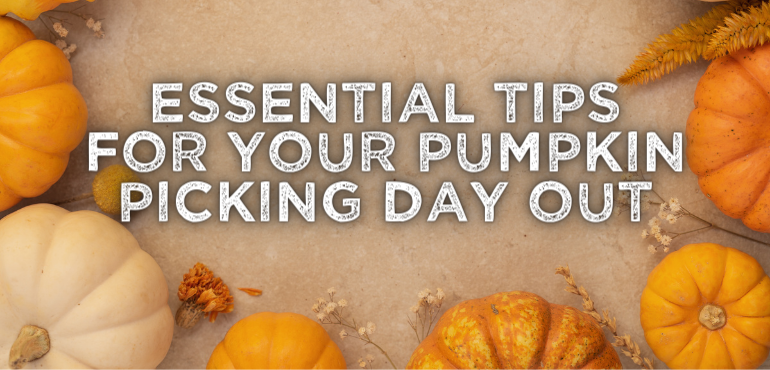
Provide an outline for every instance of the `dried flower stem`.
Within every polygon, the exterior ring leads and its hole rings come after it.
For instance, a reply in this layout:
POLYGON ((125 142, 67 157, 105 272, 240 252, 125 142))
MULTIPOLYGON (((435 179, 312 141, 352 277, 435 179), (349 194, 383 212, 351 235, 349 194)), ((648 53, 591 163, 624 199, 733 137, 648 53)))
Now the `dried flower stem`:
POLYGON ((445 297, 445 293, 441 288, 437 288, 435 296, 428 288, 418 293, 418 302, 409 310, 417 316, 414 321, 407 315, 407 319, 417 338, 418 343, 423 341, 431 332, 432 328, 439 316, 440 310, 445 297))
MULTIPOLYGON (((371 345, 378 349, 386 358, 390 364, 394 369, 398 369, 387 352, 380 346, 373 341, 370 336, 376 331, 376 325, 371 322, 367 322, 366 326, 359 326, 354 318, 347 319, 343 317, 343 310, 347 305, 347 301, 342 299, 335 303, 334 298, 336 291, 333 287, 327 290, 329 298, 328 302, 323 298, 318 298, 316 303, 312 306, 312 311, 317 314, 317 318, 321 324, 334 325, 339 325, 353 330, 352 334, 343 329, 340 333, 340 336, 343 340, 349 337, 357 339, 361 341, 366 345, 371 345)), ((367 361, 371 364, 373 359, 367 361)))
POLYGON ((615 339, 613 346, 621 348, 621 352, 632 360, 637 365, 650 370, 654 368, 654 364, 653 360, 641 356, 641 352, 638 344, 631 339, 630 335, 618 335, 616 320, 613 316, 611 319, 608 310, 603 310, 601 315, 600 315, 586 290, 582 286, 578 287, 568 266, 556 268, 556 274, 563 276, 568 285, 565 291, 580 296, 583 300, 582 305, 584 312, 596 320, 600 326, 607 328, 615 339))

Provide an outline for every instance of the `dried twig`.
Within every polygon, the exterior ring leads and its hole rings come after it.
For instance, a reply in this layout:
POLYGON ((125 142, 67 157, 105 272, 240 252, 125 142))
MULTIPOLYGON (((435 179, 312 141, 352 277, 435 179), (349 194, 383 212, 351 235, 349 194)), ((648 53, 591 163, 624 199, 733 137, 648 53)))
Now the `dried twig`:
POLYGON ((556 274, 563 276, 569 286, 564 291, 580 296, 583 300, 582 305, 585 313, 593 318, 603 327, 607 328, 615 339, 613 346, 621 348, 621 352, 632 360, 636 365, 641 366, 647 369, 653 369, 654 365, 653 360, 641 356, 641 352, 638 344, 631 339, 630 335, 619 335, 617 332, 616 318, 610 316, 608 311, 604 310, 600 315, 586 290, 582 286, 578 287, 568 266, 564 267, 557 267, 556 274))

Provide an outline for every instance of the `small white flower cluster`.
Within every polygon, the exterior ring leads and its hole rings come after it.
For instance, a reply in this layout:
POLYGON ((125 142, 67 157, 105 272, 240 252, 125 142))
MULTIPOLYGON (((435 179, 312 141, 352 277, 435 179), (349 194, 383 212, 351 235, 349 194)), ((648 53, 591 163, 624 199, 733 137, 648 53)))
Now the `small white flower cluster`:
POLYGON ((88 18, 86 21, 86 26, 94 32, 94 36, 98 38, 103 38, 105 34, 103 30, 102 31, 102 26, 101 21, 96 21, 92 18, 88 18))
POLYGON ((417 294, 419 299, 415 305, 410 308, 410 311, 414 313, 418 313, 421 307, 428 307, 435 306, 435 308, 440 308, 446 296, 444 292, 441 288, 436 288, 436 295, 432 294, 430 289, 427 288, 417 294))
POLYGON ((643 239, 654 238, 659 245, 648 244, 648 251, 653 254, 657 252, 661 246, 664 253, 669 252, 671 243, 678 234, 668 232, 661 227, 662 220, 666 220, 670 224, 674 224, 680 218, 686 215, 686 210, 682 207, 677 198, 672 198, 667 202, 661 202, 659 213, 657 217, 654 217, 648 222, 649 230, 646 229, 642 231, 641 236, 643 239))
POLYGON ((77 45, 73 43, 68 45, 65 41, 61 39, 56 39, 55 44, 64 54, 68 60, 71 58, 72 53, 77 49, 77 45))
POLYGON ((327 290, 329 297, 329 301, 321 297, 317 298, 316 303, 314 303, 311 309, 315 313, 318 320, 323 323, 327 322, 332 323, 331 320, 335 315, 339 317, 342 313, 342 309, 346 307, 348 303, 345 299, 341 299, 335 303, 334 300, 334 294, 336 293, 336 289, 332 287, 327 290))
POLYGON ((372 368, 372 364, 374 360, 374 356, 370 354, 368 354, 363 358, 359 358, 357 362, 358 362, 358 365, 362 368, 372 368))

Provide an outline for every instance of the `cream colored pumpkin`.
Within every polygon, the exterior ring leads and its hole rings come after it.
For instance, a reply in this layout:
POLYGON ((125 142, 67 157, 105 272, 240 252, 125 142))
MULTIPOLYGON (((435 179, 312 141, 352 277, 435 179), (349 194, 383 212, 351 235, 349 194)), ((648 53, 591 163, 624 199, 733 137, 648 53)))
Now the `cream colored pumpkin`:
POLYGON ((88 211, 70 212, 54 205, 40 204, 26 207, 0 220, 0 367, 9 366, 9 352, 24 325, 33 325, 47 330, 50 340, 50 351, 41 358, 27 363, 24 368, 154 368, 163 360, 170 346, 173 333, 173 318, 168 303, 168 288, 162 271, 152 257, 142 250, 130 232, 117 222, 99 213, 88 211))

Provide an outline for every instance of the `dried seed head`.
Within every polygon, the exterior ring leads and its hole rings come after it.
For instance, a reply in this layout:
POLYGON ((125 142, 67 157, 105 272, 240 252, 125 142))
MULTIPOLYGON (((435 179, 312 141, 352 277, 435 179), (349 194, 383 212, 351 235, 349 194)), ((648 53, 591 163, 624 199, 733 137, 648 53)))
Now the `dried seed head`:
MULTIPOLYGON (((107 167, 97 173, 92 184, 92 189, 97 206, 105 213, 117 215, 121 213, 121 187, 123 183, 136 182, 140 182, 140 178, 131 169, 124 165, 116 164, 107 167)), ((137 192, 132 192, 131 199, 134 203, 140 201, 142 196, 137 192)), ((64 49, 69 49, 74 44, 64 49)))
POLYGON ((68 30, 59 22, 54 22, 53 27, 54 31, 62 38, 66 38, 68 34, 68 30))

